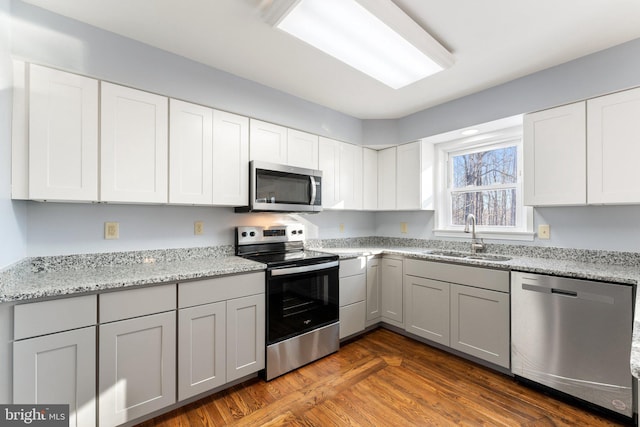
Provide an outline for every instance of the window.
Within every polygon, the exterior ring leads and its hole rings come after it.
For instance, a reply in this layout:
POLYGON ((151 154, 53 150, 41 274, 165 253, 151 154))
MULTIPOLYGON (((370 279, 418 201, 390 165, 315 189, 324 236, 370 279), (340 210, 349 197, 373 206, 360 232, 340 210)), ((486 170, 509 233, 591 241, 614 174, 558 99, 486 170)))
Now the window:
POLYGON ((460 236, 469 213, 476 217, 477 231, 481 237, 504 239, 532 240, 532 209, 522 205, 522 137, 521 127, 505 130, 468 139, 448 142, 435 145, 439 168, 437 185, 439 189, 436 210, 436 227, 434 231, 437 236, 460 236))

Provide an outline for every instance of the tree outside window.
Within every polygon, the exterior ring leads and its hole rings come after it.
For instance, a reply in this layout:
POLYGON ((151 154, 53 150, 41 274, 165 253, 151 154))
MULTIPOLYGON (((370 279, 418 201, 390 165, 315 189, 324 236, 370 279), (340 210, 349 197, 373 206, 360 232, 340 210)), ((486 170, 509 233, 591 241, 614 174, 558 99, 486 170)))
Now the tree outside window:
POLYGON ((492 227, 516 227, 518 223, 518 145, 508 145, 497 148, 492 147, 477 151, 462 153, 451 152, 449 156, 450 174, 449 196, 451 212, 450 225, 464 225, 466 219, 469 214, 474 214, 478 225, 492 227))

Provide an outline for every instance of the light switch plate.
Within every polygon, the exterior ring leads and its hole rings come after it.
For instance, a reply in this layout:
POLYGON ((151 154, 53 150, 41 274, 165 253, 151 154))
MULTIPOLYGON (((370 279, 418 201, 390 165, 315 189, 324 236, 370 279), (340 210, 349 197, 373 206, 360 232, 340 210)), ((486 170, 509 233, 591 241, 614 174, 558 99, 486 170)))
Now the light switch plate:
POLYGON ((400 229, 401 233, 406 234, 408 231, 408 227, 406 222, 401 222, 400 225, 400 229))
POLYGON ((194 235, 203 235, 204 233, 204 225, 203 221, 195 221, 194 224, 194 235))
POLYGON ((538 238, 541 239, 550 239, 550 225, 546 224, 542 224, 538 226, 538 238))

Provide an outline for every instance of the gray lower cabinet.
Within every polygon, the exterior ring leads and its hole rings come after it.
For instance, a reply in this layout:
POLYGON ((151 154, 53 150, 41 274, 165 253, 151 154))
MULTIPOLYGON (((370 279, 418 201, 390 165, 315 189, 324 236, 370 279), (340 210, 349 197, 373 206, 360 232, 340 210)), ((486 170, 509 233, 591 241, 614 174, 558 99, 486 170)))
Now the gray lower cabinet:
POLYGON ((84 296, 16 305, 14 309, 13 378, 13 404, 69 404, 69 426, 73 427, 96 426, 96 337, 97 307, 95 295, 84 296))
POLYGON ((507 368, 510 368, 510 327, 509 294, 495 291, 454 284, 451 284, 451 337, 450 346, 455 349, 507 368))
POLYGON ((419 336, 447 346, 450 344, 450 306, 449 302, 450 296, 449 283, 414 276, 404 275, 406 321, 405 330, 419 336))
POLYGON ((178 310, 178 323, 179 327, 178 336, 178 399, 183 400, 222 385, 226 383, 226 301, 197 306, 178 310))
POLYGON ((178 400, 183 400, 215 388, 263 369, 265 362, 265 301, 264 273, 260 272, 185 282, 178 284, 178 400))
POLYGON ((15 404, 69 404, 69 426, 76 427, 95 426, 96 415, 95 404, 95 368, 96 358, 95 350, 96 328, 94 326, 14 342, 13 348, 14 370, 14 382, 13 396, 15 404))
MULTIPOLYGON (((245 297, 227 300, 227 381, 230 382, 265 368, 265 296, 264 293, 245 297)), ((263 274, 257 275, 262 278, 261 283, 264 284, 263 274)))
POLYGON ((176 403, 176 285, 174 284, 100 294, 99 303, 99 366, 98 370, 99 396, 99 427, 119 425, 176 403))
POLYGON ((505 368, 510 368, 510 324, 509 275, 508 271, 411 259, 406 259, 404 267, 405 310, 406 310, 405 330, 419 336, 479 358, 505 368))
POLYGON ((382 316, 381 299, 381 284, 380 286, 381 276, 380 270, 381 261, 380 257, 368 256, 367 260, 366 287, 366 320, 365 324, 367 327, 380 321, 382 316))
POLYGON ((341 339, 355 334, 361 332, 365 329, 366 305, 366 288, 367 280, 366 257, 360 257, 354 259, 344 260, 340 262, 339 312, 340 326, 339 338, 341 339))
POLYGON ((404 327, 403 307, 403 260, 384 256, 381 263, 381 297, 382 321, 386 322, 392 325, 400 327, 404 327))

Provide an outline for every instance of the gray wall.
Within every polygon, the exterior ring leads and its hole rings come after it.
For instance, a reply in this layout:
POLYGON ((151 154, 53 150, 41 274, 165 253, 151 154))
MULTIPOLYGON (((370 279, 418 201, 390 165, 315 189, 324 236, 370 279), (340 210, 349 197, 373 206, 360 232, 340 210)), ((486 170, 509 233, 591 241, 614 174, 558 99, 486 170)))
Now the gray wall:
MULTIPOLYGON (((0 12, 11 10, 14 31, 12 54, 24 59, 204 104, 350 142, 377 145, 405 142, 442 132, 633 86, 640 86, 640 39, 467 97, 396 120, 359 120, 168 53, 48 12, 15 0, 0 0, 0 12)), ((26 256, 229 244, 233 243, 232 226, 291 220, 288 216, 234 214, 230 208, 155 206, 60 204, 10 201, 10 169, 9 138, 10 108, 9 81, 2 80, 0 100, 0 220, 3 225, 0 253, 0 268, 26 256), (104 221, 118 221, 121 225, 121 238, 115 242, 102 239, 104 221), (193 236, 193 223, 196 219, 205 221, 205 236, 193 236)), ((535 215, 535 222, 551 224, 551 240, 533 242, 540 245, 602 249, 639 250, 640 228, 631 221, 640 213, 639 207, 538 208, 535 215)), ((309 227, 311 237, 329 238, 377 235, 399 237, 432 238, 433 212, 324 212, 318 215, 300 217, 309 227), (408 234, 400 234, 400 221, 408 224, 408 234)), ((6 25, 0 25, 0 80, 9 76, 6 25)))

